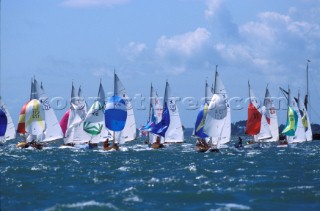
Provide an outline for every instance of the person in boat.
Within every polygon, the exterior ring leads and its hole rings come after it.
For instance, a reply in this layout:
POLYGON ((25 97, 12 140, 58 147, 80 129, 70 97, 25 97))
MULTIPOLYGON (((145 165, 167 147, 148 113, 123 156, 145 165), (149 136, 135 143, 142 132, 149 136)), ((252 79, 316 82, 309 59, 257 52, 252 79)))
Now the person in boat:
POLYGON ((39 143, 38 143, 34 140, 33 140, 29 143, 29 147, 30 146, 36 149, 42 149, 43 148, 43 144, 39 143))
POLYGON ((16 146, 18 148, 28 148, 30 146, 29 142, 28 144, 26 140, 22 140, 22 141, 17 143, 16 146))
POLYGON ((279 145, 288 145, 288 143, 286 139, 282 140, 284 141, 280 141, 279 145))
POLYGON ((165 145, 161 144, 161 140, 160 136, 157 136, 156 141, 150 146, 155 149, 161 148, 165 147, 163 146, 165 145))
POLYGON ((103 150, 107 150, 111 149, 110 146, 108 137, 103 143, 103 150))

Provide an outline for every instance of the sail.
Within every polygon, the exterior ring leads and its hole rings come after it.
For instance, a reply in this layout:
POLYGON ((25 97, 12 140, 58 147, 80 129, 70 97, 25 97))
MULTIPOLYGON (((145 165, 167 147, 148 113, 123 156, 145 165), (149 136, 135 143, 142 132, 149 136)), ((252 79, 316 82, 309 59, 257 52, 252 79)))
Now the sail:
POLYGON ((163 140, 167 143, 180 143, 184 142, 183 126, 182 125, 178 109, 175 98, 171 96, 171 89, 168 82, 166 82, 166 86, 164 98, 164 102, 167 107, 169 111, 170 119, 170 123, 168 128, 166 132, 165 133, 165 140, 163 140))
POLYGON ((207 80, 205 83, 205 92, 204 101, 200 107, 197 117, 194 130, 193 135, 200 138, 205 138, 209 136, 203 132, 203 128, 205 123, 205 121, 207 114, 209 102, 212 96, 210 93, 210 99, 208 96, 210 92, 211 94, 211 90, 208 85, 207 80))
POLYGON ((260 131, 261 124, 261 120, 262 116, 258 109, 250 102, 249 106, 248 107, 248 116, 246 128, 246 132, 244 132, 248 135, 257 135, 260 131))
POLYGON ((124 129, 120 131, 115 134, 116 137, 119 137, 119 142, 122 143, 129 141, 135 140, 136 138, 136 125, 135 118, 132 105, 130 99, 130 97, 128 96, 124 87, 117 75, 118 74, 114 74, 114 95, 121 96, 119 97, 123 98, 126 104, 127 114, 127 118, 126 120, 124 129))
POLYGON ((1 138, 3 135, 4 137, 6 132, 7 126, 7 121, 8 123, 7 117, 5 113, 1 108, 0 110, 0 134, 1 138))
MULTIPOLYGON (((286 133, 286 130, 284 134, 288 135, 287 136, 288 143, 300 143, 306 141, 306 136, 305 129, 303 125, 297 102, 292 95, 289 88, 288 95, 288 118, 291 123, 293 116, 294 118, 294 125, 295 127, 293 128, 294 134, 292 133, 286 133)), ((289 125, 292 126, 292 123, 289 125)))
POLYGON ((265 114, 267 122, 268 122, 272 138, 265 140, 268 142, 272 142, 279 141, 279 135, 278 120, 276 111, 274 105, 273 100, 267 87, 266 89, 265 97, 264 101, 264 105, 266 110, 265 114))
POLYGON ((160 136, 165 137, 167 131, 170 124, 170 116, 168 107, 166 103, 166 101, 164 105, 161 121, 156 124, 152 126, 149 130, 152 133, 160 136))
POLYGON ((249 83, 248 82, 249 88, 249 92, 250 102, 248 108, 248 117, 246 130, 246 134, 251 135, 255 135, 254 139, 258 140, 262 140, 267 139, 272 137, 268 122, 265 115, 266 110, 265 105, 261 107, 254 94, 252 89, 251 88, 249 83))
POLYGON ((304 103, 303 100, 300 99, 300 93, 298 96, 298 105, 302 121, 302 123, 305 129, 306 140, 308 141, 312 141, 312 132, 311 125, 308 113, 304 103))
POLYGON ((126 123, 127 115, 126 103, 125 102, 120 96, 113 96, 111 97, 110 97, 106 105, 104 115, 105 113, 105 124, 108 129, 114 131, 120 131, 124 129, 126 123))
POLYGON ((42 106, 42 108, 44 112, 46 128, 41 139, 43 143, 44 142, 47 142, 63 138, 63 133, 58 120, 55 113, 50 104, 47 96, 45 93, 43 86, 39 87, 39 86, 36 80, 34 80, 34 86, 42 106))
POLYGON ((23 106, 20 112, 18 123, 17 132, 21 134, 25 134, 26 133, 25 126, 26 110, 27 106, 30 101, 27 101, 23 106))
POLYGON ((26 131, 31 135, 38 136, 42 134, 44 132, 45 128, 44 113, 42 109, 41 108, 41 104, 39 100, 35 99, 33 99, 27 104, 26 111, 26 131))
POLYGON ((231 113, 226 90, 222 81, 217 71, 216 71, 214 80, 215 82, 213 92, 214 93, 209 104, 208 111, 207 115, 205 120, 204 131, 209 137, 211 137, 214 142, 218 142, 220 144, 224 144, 230 142, 231 136, 231 113))
POLYGON ((286 125, 281 133, 287 136, 294 136, 297 127, 298 117, 297 113, 289 106, 288 108, 287 115, 287 121, 286 125))
POLYGON ((203 132, 203 128, 205 123, 205 121, 207 114, 208 109, 208 105, 205 101, 201 106, 197 116, 196 122, 195 124, 194 135, 200 138, 205 138, 209 136, 203 132))
POLYGON ((68 109, 66 113, 64 115, 60 121, 60 126, 62 130, 64 137, 66 132, 67 131, 68 123, 68 122, 70 111, 70 109, 68 109))
MULTIPOLYGON (((10 114, 6 106, 6 105, 1 102, 1 97, 0 100, 0 110, 2 110, 5 114, 7 119, 7 123, 6 130, 4 137, 4 140, 10 140, 15 139, 16 135, 16 132, 15 127, 10 114)), ((1 131, 0 133, 1 134, 1 131)), ((1 136, 3 135, 0 135, 1 136)))
POLYGON ((80 86, 77 94, 76 95, 76 91, 72 83, 71 97, 70 110, 68 121, 68 127, 65 136, 65 143, 82 143, 87 142, 90 140, 90 136, 83 130, 83 121, 86 115, 87 111, 86 103, 84 99, 81 95, 82 95, 82 91, 80 86))
POLYGON ((104 116, 105 96, 104 90, 101 83, 100 83, 98 95, 98 97, 89 110, 84 121, 83 126, 84 131, 91 135, 91 140, 89 140, 93 143, 97 143, 102 142, 106 139, 105 138, 101 136, 107 136, 110 140, 109 134, 107 129, 105 126, 104 116), (107 130, 107 131, 104 132, 104 130, 107 130))

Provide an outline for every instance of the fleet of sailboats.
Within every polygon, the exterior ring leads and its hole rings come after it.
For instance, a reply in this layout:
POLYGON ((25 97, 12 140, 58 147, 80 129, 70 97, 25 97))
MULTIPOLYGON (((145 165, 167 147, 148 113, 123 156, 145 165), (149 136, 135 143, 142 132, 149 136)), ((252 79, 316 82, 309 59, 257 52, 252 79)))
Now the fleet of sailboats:
MULTIPOLYGON (((83 96, 81 86, 76 90, 73 84, 71 90, 70 106, 59 123, 54 111, 50 106, 49 99, 44 90, 43 85, 38 83, 36 79, 32 77, 30 99, 22 106, 16 130, 7 108, 0 99, 0 141, 4 142, 16 138, 16 133, 20 134, 21 143, 16 146, 25 147, 31 142, 42 145, 57 140, 64 139, 64 144, 68 146, 97 144, 102 142, 111 141, 115 144, 124 144, 137 138, 136 130, 136 123, 131 100, 118 76, 114 72, 114 89, 113 96, 107 98, 100 80, 97 97, 89 109, 83 96)), ((227 92, 216 67, 212 88, 205 80, 204 99, 197 116, 193 136, 198 139, 197 143, 198 151, 218 151, 231 141, 231 112, 227 92), (199 147, 199 143, 204 143, 205 147, 199 147)), ((162 104, 151 83, 148 121, 140 130, 148 134, 147 142, 152 147, 155 143, 159 145, 184 142, 184 132, 175 98, 172 94, 171 87, 167 81, 165 85, 164 95, 162 104)), ((251 137, 244 148, 254 148, 265 142, 280 142, 278 119, 273 99, 267 86, 263 103, 258 101, 249 82, 248 83, 249 97, 247 125, 245 133, 251 137)), ((287 124, 280 134, 286 135, 286 140, 289 144, 300 143, 312 140, 311 124, 307 109, 308 93, 303 101, 299 93, 296 99, 290 91, 282 90, 288 100, 287 124)))

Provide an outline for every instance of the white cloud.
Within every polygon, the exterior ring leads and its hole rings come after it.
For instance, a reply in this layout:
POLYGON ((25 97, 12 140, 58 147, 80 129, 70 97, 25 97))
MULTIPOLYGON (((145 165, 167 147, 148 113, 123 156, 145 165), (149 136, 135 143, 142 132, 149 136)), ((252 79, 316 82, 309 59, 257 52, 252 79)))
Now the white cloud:
POLYGON ((144 43, 142 43, 130 42, 127 46, 120 50, 124 53, 124 54, 128 60, 132 61, 134 60, 142 54, 147 48, 146 44, 144 43))
POLYGON ((176 35, 170 38, 163 36, 158 40, 156 49, 156 53, 160 56, 165 56, 168 54, 172 54, 170 53, 186 56, 191 56, 198 50, 209 40, 210 36, 210 32, 204 28, 197 28, 195 31, 186 33, 181 35, 176 35))
POLYGON ((115 5, 127 3, 130 0, 64 0, 62 3, 63 6, 72 7, 89 7, 100 6, 104 6, 109 7, 115 5))
POLYGON ((222 2, 222 0, 206 0, 206 3, 207 7, 205 11, 205 16, 208 18, 212 17, 213 16, 214 16, 217 11, 221 6, 222 2))

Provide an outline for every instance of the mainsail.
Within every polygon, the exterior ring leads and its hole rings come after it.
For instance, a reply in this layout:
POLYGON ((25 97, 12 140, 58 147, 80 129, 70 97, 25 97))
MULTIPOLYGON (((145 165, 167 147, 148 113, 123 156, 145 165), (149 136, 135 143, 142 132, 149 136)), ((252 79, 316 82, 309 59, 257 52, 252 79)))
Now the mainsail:
POLYGON ((42 109, 44 111, 45 121, 46 128, 41 138, 40 138, 42 142, 47 142, 60 139, 63 138, 63 134, 58 120, 53 109, 52 108, 50 104, 47 96, 42 85, 39 87, 38 83, 34 78, 34 82, 35 90, 41 103, 42 109))
POLYGON ((164 99, 164 113, 166 108, 167 110, 168 108, 170 119, 169 121, 170 123, 165 133, 164 142, 167 143, 180 143, 184 142, 184 137, 183 128, 180 117, 177 105, 176 104, 176 100, 171 94, 171 90, 170 86, 168 82, 166 82, 166 85, 164 99))
POLYGON ((205 121, 204 127, 204 131, 208 136, 212 138, 212 143, 218 144, 224 144, 230 142, 231 136, 231 113, 226 90, 222 81, 219 76, 217 69, 215 73, 213 95, 209 104, 208 111, 205 121))
POLYGON ((274 105, 273 101, 267 86, 266 90, 264 102, 265 110, 265 115, 271 132, 272 138, 268 139, 265 140, 268 142, 272 142, 279 141, 279 136, 278 121, 277 114, 274 105))
POLYGON ((312 141, 312 131, 310 119, 306 108, 304 103, 303 100, 300 99, 300 93, 298 96, 298 106, 300 113, 302 121, 302 123, 305 129, 306 140, 308 141, 312 141))
POLYGON ((77 94, 76 95, 76 91, 72 83, 71 97, 70 110, 68 121, 68 125, 65 137, 65 143, 84 143, 89 141, 90 140, 90 136, 83 130, 83 121, 86 115, 87 110, 86 103, 83 97, 82 96, 82 91, 80 86, 77 94))

